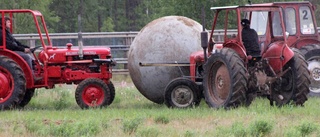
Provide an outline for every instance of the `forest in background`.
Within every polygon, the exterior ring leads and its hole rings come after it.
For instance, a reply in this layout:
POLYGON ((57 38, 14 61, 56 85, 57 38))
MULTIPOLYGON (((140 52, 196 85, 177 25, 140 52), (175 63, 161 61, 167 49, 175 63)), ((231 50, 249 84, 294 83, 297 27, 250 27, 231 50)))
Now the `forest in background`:
MULTIPOLYGON (((201 23, 202 17, 201 11, 203 7, 206 14, 206 28, 210 28, 213 17, 212 11, 210 11, 210 7, 240 5, 248 4, 248 0, 0 0, 0 9, 27 9, 38 10, 44 15, 49 32, 54 33, 67 33, 78 32, 78 16, 81 12, 82 22, 81 20, 82 32, 109 32, 132 31, 139 31, 147 24, 153 20, 164 16, 175 15, 188 17, 201 23)), ((320 23, 320 5, 319 0, 309 0, 316 8, 316 16, 318 24, 320 23)), ((293 1, 291 0, 250 0, 254 3, 258 3, 280 1, 293 1)), ((28 32, 28 23, 26 23, 24 29, 19 30, 19 33, 28 32)), ((297 0, 300 1, 304 0, 297 0)))

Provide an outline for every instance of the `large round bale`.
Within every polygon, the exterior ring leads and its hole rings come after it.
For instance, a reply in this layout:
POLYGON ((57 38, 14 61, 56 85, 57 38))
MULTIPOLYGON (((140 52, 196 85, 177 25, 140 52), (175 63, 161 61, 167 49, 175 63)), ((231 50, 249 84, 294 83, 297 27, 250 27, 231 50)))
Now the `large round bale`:
POLYGON ((131 78, 134 84, 141 94, 142 94, 148 99, 156 103, 163 103, 164 99, 164 92, 165 88, 170 81, 175 78, 185 76, 189 76, 189 67, 165 66, 140 66, 139 63, 175 63, 173 62, 182 63, 189 63, 189 58, 191 53, 201 50, 200 34, 202 30, 201 24, 189 18, 180 16, 167 16, 155 20, 146 25, 137 35, 130 47, 128 55, 128 67, 131 78))

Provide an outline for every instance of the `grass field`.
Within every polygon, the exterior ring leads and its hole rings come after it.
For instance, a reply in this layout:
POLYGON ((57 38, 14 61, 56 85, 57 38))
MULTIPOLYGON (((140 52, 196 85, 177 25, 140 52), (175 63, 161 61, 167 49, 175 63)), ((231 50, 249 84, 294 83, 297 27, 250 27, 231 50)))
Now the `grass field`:
POLYGON ((154 137, 228 137, 232 136, 237 137, 257 136, 278 137, 320 136, 320 121, 319 117, 320 113, 320 98, 309 98, 304 107, 285 106, 281 108, 270 106, 268 100, 264 99, 257 99, 248 107, 242 107, 230 110, 218 109, 220 110, 209 108, 203 100, 199 107, 187 109, 170 109, 163 105, 153 103, 142 96, 132 84, 124 82, 116 84, 116 97, 113 103, 107 108, 83 110, 76 104, 74 97, 74 90, 75 86, 58 86, 54 89, 37 89, 34 97, 28 105, 22 110, 11 110, 1 112, 0 119, 0 136, 31 136, 35 137, 40 136, 108 136, 112 137, 123 136, 154 137))

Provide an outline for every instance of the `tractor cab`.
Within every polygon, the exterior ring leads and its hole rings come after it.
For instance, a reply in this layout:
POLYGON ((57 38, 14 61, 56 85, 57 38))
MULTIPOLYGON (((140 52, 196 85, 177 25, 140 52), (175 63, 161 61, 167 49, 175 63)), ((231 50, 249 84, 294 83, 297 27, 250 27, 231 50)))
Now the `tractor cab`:
POLYGON ((45 22, 44 23, 44 18, 40 12, 32 10, 26 9, 18 9, 16 10, 0 10, 1 14, 1 31, 2 35, 0 46, 0 55, 4 55, 9 57, 19 64, 23 71, 26 78, 26 86, 29 90, 29 88, 34 88, 37 84, 33 77, 40 77, 44 80, 43 76, 40 76, 40 68, 43 67, 39 63, 38 57, 34 52, 36 49, 41 48, 45 51, 49 48, 51 48, 51 40, 48 33, 45 22), (6 40, 8 40, 6 35, 6 31, 9 31, 14 37, 18 35, 23 36, 23 34, 34 34, 35 39, 27 40, 30 38, 25 38, 18 41, 24 45, 29 46, 31 51, 30 55, 33 59, 33 70, 31 70, 26 61, 15 52, 11 50, 9 50, 6 44, 6 40), (10 29, 7 29, 5 23, 5 18, 7 18, 11 21, 10 29), (29 26, 27 29, 20 26, 29 26))
MULTIPOLYGON (((269 52, 276 50, 283 50, 283 47, 287 41, 287 35, 285 29, 284 23, 282 19, 283 17, 280 7, 276 6, 230 6, 226 7, 216 7, 210 8, 215 11, 215 21, 213 25, 209 43, 223 44, 223 47, 234 49, 244 61, 253 60, 258 60, 262 57, 270 57, 270 58, 283 56, 274 52, 269 52), (256 32, 258 36, 257 39, 250 39, 258 41, 258 45, 253 45, 246 46, 244 40, 246 34, 243 33, 243 26, 241 20, 246 19, 249 21, 250 27, 252 29, 256 32), (219 29, 224 30, 224 34, 223 38, 219 40, 213 35, 215 30, 219 29), (256 55, 249 55, 247 52, 257 47, 251 47, 253 46, 258 46, 258 49, 260 49, 260 54, 256 55), (269 45, 279 45, 277 46, 271 46, 269 45), (273 25, 277 24, 278 26, 273 25)), ((294 55, 291 53, 286 60, 287 62, 294 55)), ((213 47, 208 46, 209 53, 212 52, 213 47)), ((248 37, 255 37, 254 35, 248 37)))
POLYGON ((244 6, 211 7, 215 11, 214 20, 208 44, 208 51, 209 55, 203 66, 203 79, 202 83, 204 91, 203 92, 206 102, 210 107, 219 108, 230 108, 237 107, 241 105, 249 106, 256 96, 266 96, 269 100, 271 105, 275 104, 279 106, 291 103, 298 105, 302 105, 307 99, 307 95, 310 91, 303 85, 309 85, 310 81, 308 78, 309 74, 306 63, 303 57, 300 53, 293 50, 287 45, 287 41, 288 33, 286 33, 282 10, 281 6, 269 5, 248 5, 244 6), (214 34, 217 29, 224 30, 222 39, 217 39, 214 34), (214 50, 217 45, 223 45, 220 49, 214 50), (251 32, 251 35, 247 36, 246 32, 251 32), (253 42, 248 42, 250 40, 253 42))
MULTIPOLYGON (((294 47, 299 49, 304 46, 308 44, 319 43, 320 38, 318 34, 317 25, 314 13, 315 7, 310 4, 312 3, 304 1, 306 2, 278 2, 268 3, 258 4, 254 4, 252 5, 261 6, 277 6, 281 7, 281 11, 283 15, 282 17, 284 21, 285 27, 286 33, 287 31, 288 37, 287 43, 290 47, 294 47)), ((275 33, 273 35, 278 36, 282 34, 282 32, 276 30, 282 30, 280 29, 279 28, 279 23, 277 22, 273 22, 272 26, 274 26, 273 29, 275 33)), ((273 13, 272 18, 278 18, 280 12, 277 12, 273 13)), ((257 29, 259 29, 260 25, 253 25, 252 28, 257 29)), ((262 17, 258 17, 254 20, 261 20, 262 17)), ((263 38, 265 34, 259 34, 260 37, 263 38)), ((274 38, 276 39, 272 41, 276 41, 278 39, 274 38)))
MULTIPOLYGON (((287 43, 289 47, 298 49, 308 62, 308 69, 311 73, 311 84, 309 87, 311 91, 310 94, 312 96, 320 96, 320 77, 319 79, 320 71, 320 39, 316 21, 315 16, 315 6, 309 2, 305 1, 293 1, 291 2, 279 2, 256 4, 251 5, 258 6, 277 6, 281 7, 281 11, 282 13, 286 31, 288 35, 287 38, 287 43)), ((261 44, 264 43, 267 36, 263 34, 259 34, 261 44)), ((277 33, 275 33, 275 37, 272 37, 271 41, 277 41, 278 39, 277 35, 281 35, 281 31, 277 33)), ((274 30, 278 30, 279 23, 275 22, 272 24, 274 30)), ((273 13, 273 18, 279 17, 279 13, 273 13)), ((254 25, 251 27, 258 30, 260 26, 254 25)), ((261 16, 259 16, 254 20, 261 20, 261 16)))

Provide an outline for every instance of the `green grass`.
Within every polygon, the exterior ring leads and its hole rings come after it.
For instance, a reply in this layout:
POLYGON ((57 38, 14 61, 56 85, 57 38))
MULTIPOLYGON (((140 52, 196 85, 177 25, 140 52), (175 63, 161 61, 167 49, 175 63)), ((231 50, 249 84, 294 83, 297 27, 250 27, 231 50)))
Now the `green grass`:
POLYGON ((54 89, 37 89, 34 97, 28 105, 22 110, 11 110, 1 112, 0 119, 0 136, 68 136, 127 136, 150 137, 209 137, 213 136, 226 137, 232 136, 237 137, 257 136, 276 137, 320 136, 320 111, 319 107, 320 103, 320 98, 309 98, 304 107, 285 106, 280 108, 269 105, 268 99, 257 99, 248 107, 244 107, 228 110, 220 109, 218 110, 210 108, 202 101, 199 107, 186 109, 170 109, 163 105, 156 104, 148 100, 139 93, 130 83, 124 84, 119 84, 115 82, 116 84, 116 97, 113 103, 106 108, 82 110, 76 103, 74 96, 74 90, 75 86, 58 86, 54 89))

